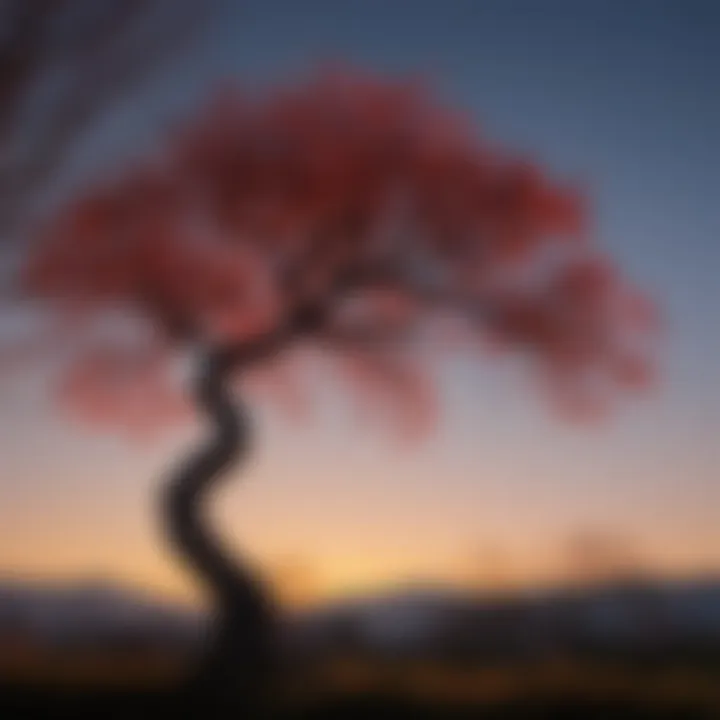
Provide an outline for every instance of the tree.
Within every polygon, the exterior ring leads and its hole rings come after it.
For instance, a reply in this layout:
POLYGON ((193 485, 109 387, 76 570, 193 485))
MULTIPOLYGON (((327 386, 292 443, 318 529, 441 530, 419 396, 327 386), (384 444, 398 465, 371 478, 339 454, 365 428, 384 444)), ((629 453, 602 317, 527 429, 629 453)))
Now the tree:
POLYGON ((529 357, 562 406, 575 412, 600 409, 613 390, 643 386, 649 378, 649 306, 596 247, 587 228, 583 199, 573 188, 556 185, 531 163, 512 158, 476 138, 471 121, 437 103, 422 86, 337 70, 300 85, 256 97, 225 91, 142 165, 131 168, 66 206, 45 225, 21 275, 21 290, 59 312, 57 321, 91 332, 92 320, 110 309, 125 308, 149 321, 155 331, 142 344, 86 342, 65 374, 59 392, 66 406, 96 423, 109 422, 146 433, 151 426, 163 426, 193 410, 172 381, 172 360, 183 347, 201 354, 193 387, 194 411, 205 414, 211 433, 205 445, 179 468, 164 491, 165 520, 171 541, 213 594, 220 630, 201 674, 216 694, 230 685, 227 673, 241 667, 247 692, 262 679, 272 657, 272 610, 254 574, 237 564, 203 521, 202 508, 223 470, 247 457, 252 443, 248 413, 235 392, 254 369, 273 368, 299 348, 312 347, 335 362, 362 400, 378 400, 410 429, 427 429, 433 417, 433 390, 419 348, 446 342, 451 334, 529 357))
POLYGON ((24 229, 37 213, 38 198, 46 192, 89 127, 112 103, 145 78, 149 70, 181 48, 206 12, 197 0, 36 0, 1 0, 0 5, 0 238, 5 240, 24 229))

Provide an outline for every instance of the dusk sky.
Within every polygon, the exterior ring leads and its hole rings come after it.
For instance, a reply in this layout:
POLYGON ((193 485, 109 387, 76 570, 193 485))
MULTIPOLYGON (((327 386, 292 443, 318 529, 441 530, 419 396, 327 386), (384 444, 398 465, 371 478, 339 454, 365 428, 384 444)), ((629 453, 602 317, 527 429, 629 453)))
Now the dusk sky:
MULTIPOLYGON (((553 580, 573 569, 568 550, 578 533, 593 532, 624 543, 640 562, 663 574, 720 571, 720 214, 720 5, 709 0, 246 0, 228 3, 196 46, 94 128, 72 168, 74 183, 142 154, 164 122, 192 109, 219 82, 233 76, 243 85, 264 85, 304 76, 321 61, 337 59, 394 76, 426 76, 444 100, 471 113, 485 137, 541 162, 560 178, 580 181, 591 197, 595 233, 631 277, 660 302, 666 326, 659 353, 661 385, 651 397, 620 399, 611 420, 598 427, 577 427, 554 417, 527 377, 508 366, 460 358, 446 365, 439 381, 443 411, 435 435, 420 447, 400 448, 374 428, 353 422, 352 406, 323 387, 317 390, 317 413, 295 425, 270 407, 257 407, 257 453, 217 499, 216 512, 227 537, 282 577, 294 569, 320 594, 349 593, 414 579, 531 585, 553 580)), ((176 594, 190 592, 191 584, 161 542, 153 494, 196 435, 192 427, 148 448, 76 426, 49 404, 37 377, 28 373, 22 381, 0 381, 0 572, 44 577, 116 579, 176 594)))

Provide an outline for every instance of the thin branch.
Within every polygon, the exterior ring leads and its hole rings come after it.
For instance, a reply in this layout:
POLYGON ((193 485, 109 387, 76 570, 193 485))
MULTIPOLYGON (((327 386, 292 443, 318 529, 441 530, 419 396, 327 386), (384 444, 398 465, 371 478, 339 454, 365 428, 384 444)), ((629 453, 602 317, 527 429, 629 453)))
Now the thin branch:
POLYGON ((14 27, 9 39, 0 45, 0 56, 17 57, 15 66, 5 64, 6 78, 0 78, 0 92, 6 99, 0 110, 0 230, 7 234, 23 222, 37 196, 63 164, 83 133, 101 112, 107 112, 113 101, 125 95, 132 86, 139 83, 149 68, 157 69, 163 61, 175 56, 197 30, 200 21, 209 19, 210 2, 202 10, 197 0, 179 1, 171 6, 158 0, 129 0, 113 3, 95 22, 80 23, 77 28, 65 28, 66 36, 54 37, 50 27, 59 33, 60 9, 73 10, 81 14, 91 4, 64 0, 39 0, 23 21, 14 27), (73 78, 61 98, 49 107, 36 109, 36 115, 43 112, 42 123, 26 146, 26 152, 11 160, 8 149, 17 152, 20 129, 16 121, 49 72, 65 64, 73 78))

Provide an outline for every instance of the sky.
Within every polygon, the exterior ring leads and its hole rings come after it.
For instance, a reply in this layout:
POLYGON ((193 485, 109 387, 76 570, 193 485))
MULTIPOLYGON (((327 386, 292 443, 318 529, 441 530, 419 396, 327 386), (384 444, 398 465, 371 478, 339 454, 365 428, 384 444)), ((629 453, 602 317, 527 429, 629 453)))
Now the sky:
MULTIPOLYGON (((268 407, 256 408, 257 450, 253 460, 221 492, 212 510, 229 541, 283 582, 323 597, 364 591, 412 580, 531 586, 554 581, 574 571, 576 537, 588 533, 624 548, 640 564, 665 575, 720 571, 720 336, 717 319, 720 306, 720 97, 716 88, 720 60, 720 6, 711 0, 310 0, 253 0, 228 3, 196 44, 162 75, 151 79, 89 132, 68 173, 68 187, 142 153, 166 124, 196 106, 219 82, 235 77, 241 84, 262 86, 301 77, 322 61, 338 59, 395 76, 426 76, 445 100, 468 111, 485 137, 537 160, 559 177, 580 181, 591 196, 594 228, 601 243, 661 305, 666 327, 659 354, 662 384, 652 396, 619 403, 612 420, 597 428, 579 427, 557 420, 513 368, 458 359, 445 366, 439 381, 443 413, 436 434, 419 448, 397 447, 374 428, 357 425, 343 402, 320 391, 312 421, 292 424, 268 407)), ((0 386, 0 573, 63 578, 115 579, 186 597, 194 594, 192 583, 169 555, 158 526, 155 492, 194 438, 194 428, 142 449, 75 425, 50 406, 39 379, 30 375, 0 386)))

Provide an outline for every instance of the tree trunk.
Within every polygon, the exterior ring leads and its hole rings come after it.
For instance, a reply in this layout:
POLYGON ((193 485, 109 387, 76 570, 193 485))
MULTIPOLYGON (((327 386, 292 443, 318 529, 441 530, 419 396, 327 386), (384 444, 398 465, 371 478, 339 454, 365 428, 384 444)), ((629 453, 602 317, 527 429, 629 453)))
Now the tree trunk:
POLYGON ((186 461, 166 487, 163 496, 163 511, 168 536, 172 545, 209 593, 214 614, 210 638, 198 668, 190 683, 190 697, 199 704, 203 717, 207 717, 209 708, 254 708, 264 693, 271 677, 275 656, 275 612, 256 577, 226 549, 208 526, 203 513, 209 494, 226 471, 246 458, 250 448, 248 420, 242 410, 234 405, 227 383, 231 371, 238 361, 229 353, 219 350, 209 354, 201 367, 194 389, 196 401, 210 421, 211 435, 206 444, 186 461))

